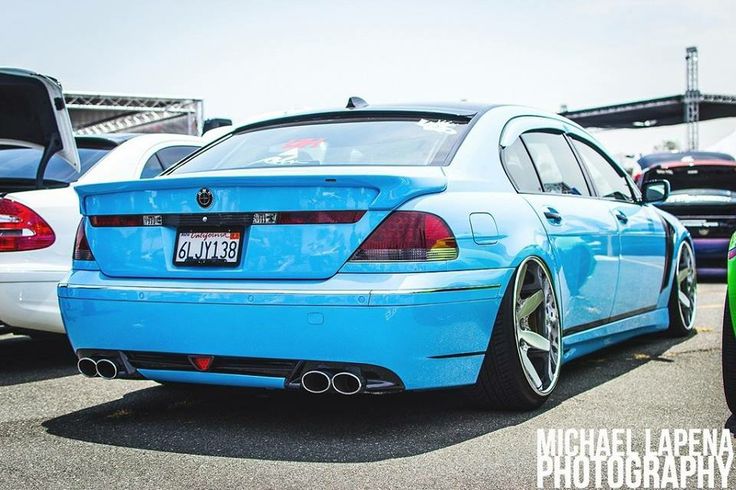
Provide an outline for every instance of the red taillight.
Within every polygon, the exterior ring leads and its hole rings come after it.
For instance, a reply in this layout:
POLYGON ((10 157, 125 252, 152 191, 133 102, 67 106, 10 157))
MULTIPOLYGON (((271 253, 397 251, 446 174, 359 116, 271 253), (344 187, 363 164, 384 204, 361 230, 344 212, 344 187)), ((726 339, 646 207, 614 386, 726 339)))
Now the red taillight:
POLYGON ((128 227, 143 226, 143 215, 109 215, 107 216, 103 215, 101 216, 89 216, 90 224, 95 227, 128 227))
POLYGON ((736 248, 732 248, 728 250, 728 259, 730 260, 736 258, 736 248))
POLYGON ((77 229, 74 248, 73 257, 74 260, 89 261, 93 261, 95 260, 86 237, 84 225, 85 225, 85 219, 83 218, 80 222, 77 229))
POLYGON ((393 213, 379 225, 354 254, 351 258, 352 261, 417 261, 450 260, 457 258, 458 250, 454 235, 443 219, 433 214, 413 211, 400 211, 393 213))
POLYGON ((3 198, 0 202, 0 252, 33 250, 45 248, 53 244, 55 240, 55 235, 52 229, 45 220, 30 208, 11 199, 3 198))

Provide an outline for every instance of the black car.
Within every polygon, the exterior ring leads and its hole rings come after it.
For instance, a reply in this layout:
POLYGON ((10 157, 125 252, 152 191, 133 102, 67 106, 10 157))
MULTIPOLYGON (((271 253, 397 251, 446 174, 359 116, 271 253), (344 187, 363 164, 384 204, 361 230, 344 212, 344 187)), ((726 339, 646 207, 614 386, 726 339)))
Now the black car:
POLYGON ((736 161, 729 155, 705 152, 690 152, 685 159, 655 163, 644 170, 641 179, 642 183, 654 180, 665 180, 670 183, 671 193, 667 200, 658 204, 660 208, 676 216, 689 230, 693 238, 698 274, 706 276, 726 276, 727 254, 730 236, 736 229, 736 161), (695 158, 695 155, 705 155, 711 158, 695 158))

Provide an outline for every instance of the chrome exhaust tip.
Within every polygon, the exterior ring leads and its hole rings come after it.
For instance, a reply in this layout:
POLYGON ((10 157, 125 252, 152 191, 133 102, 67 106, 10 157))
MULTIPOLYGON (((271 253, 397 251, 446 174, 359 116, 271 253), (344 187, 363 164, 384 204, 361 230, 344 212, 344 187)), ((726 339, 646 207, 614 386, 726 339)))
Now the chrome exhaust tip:
POLYGON ((86 377, 93 378, 98 376, 97 367, 97 363, 93 359, 86 357, 78 359, 77 368, 80 373, 86 377))
POLYGON ((323 393, 329 390, 331 382, 330 377, 325 372, 314 370, 305 373, 301 378, 301 386, 308 392, 318 394, 323 393))
POLYGON ((359 393, 363 388, 363 382, 359 376, 349 372, 341 372, 334 375, 331 381, 332 385, 336 392, 345 395, 353 395, 359 393))
POLYGON ((118 368, 116 364, 112 361, 108 359, 102 359, 97 361, 96 368, 97 374, 102 378, 110 380, 116 378, 118 374, 118 368))

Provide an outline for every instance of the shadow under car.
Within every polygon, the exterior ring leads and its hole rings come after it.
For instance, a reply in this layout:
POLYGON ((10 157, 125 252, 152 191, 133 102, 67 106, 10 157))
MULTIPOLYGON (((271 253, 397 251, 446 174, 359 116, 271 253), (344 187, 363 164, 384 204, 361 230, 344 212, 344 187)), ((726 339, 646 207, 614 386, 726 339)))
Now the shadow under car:
POLYGON ((656 334, 635 339, 568 364, 556 390, 544 406, 532 412, 491 412, 468 407, 460 390, 443 390, 376 396, 309 395, 304 393, 252 391, 240 389, 176 385, 151 387, 128 393, 123 398, 54 418, 43 423, 48 433, 61 437, 103 444, 186 454, 303 462, 366 462, 417 455, 449 446, 532 419, 568 399, 622 375, 647 362, 658 359, 661 354, 685 339, 675 339, 656 334))

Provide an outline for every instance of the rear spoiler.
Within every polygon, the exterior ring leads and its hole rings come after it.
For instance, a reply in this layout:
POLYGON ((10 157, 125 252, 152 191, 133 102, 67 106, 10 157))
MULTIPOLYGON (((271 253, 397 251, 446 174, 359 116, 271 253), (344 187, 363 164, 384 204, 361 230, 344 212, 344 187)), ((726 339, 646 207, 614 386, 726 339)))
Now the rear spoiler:
POLYGON ((97 197, 123 193, 155 192, 163 190, 182 189, 190 188, 196 190, 204 186, 211 187, 356 187, 374 188, 380 191, 369 208, 376 210, 389 210, 416 196, 444 191, 447 186, 447 180, 442 167, 434 166, 401 167, 393 166, 377 166, 373 167, 330 167, 329 171, 324 167, 279 168, 275 174, 273 169, 255 169, 247 171, 219 171, 168 176, 151 179, 83 185, 74 187, 80 199, 80 211, 87 216, 87 210, 97 197))

